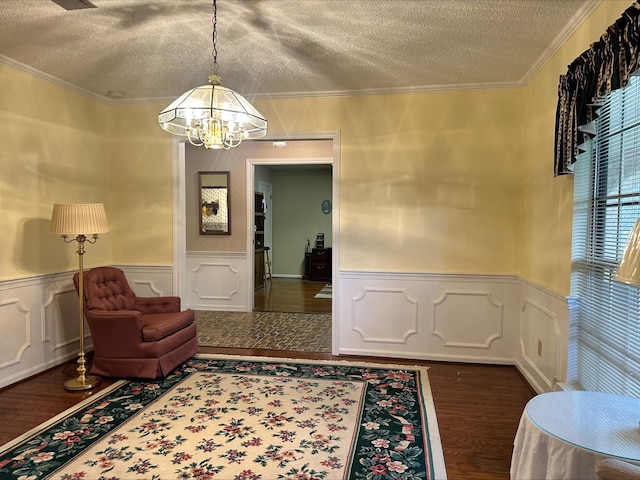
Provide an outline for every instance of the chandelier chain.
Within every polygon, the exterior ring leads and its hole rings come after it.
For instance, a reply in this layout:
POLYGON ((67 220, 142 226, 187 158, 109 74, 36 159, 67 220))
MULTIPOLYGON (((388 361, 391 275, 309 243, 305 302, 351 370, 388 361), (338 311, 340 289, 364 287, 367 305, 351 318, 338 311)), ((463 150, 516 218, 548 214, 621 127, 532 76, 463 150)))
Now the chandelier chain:
POLYGON ((218 75, 217 50, 217 5, 216 0, 213 0, 212 7, 213 14, 212 21, 212 41, 213 49, 212 47, 213 65, 213 74, 218 75))

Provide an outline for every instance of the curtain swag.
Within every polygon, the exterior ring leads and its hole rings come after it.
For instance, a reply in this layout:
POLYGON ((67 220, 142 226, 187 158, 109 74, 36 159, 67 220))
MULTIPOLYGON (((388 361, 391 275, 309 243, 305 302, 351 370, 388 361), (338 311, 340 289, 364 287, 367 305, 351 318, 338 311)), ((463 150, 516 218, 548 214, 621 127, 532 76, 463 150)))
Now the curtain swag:
POLYGON ((614 90, 624 87, 627 83, 631 74, 639 67, 640 43, 640 1, 635 1, 614 24, 610 26, 602 36, 570 64, 566 74, 560 76, 558 91, 558 101, 556 113, 554 176, 572 173, 572 166, 575 162, 581 145, 594 136, 590 123, 595 119, 598 106, 598 100, 614 90))

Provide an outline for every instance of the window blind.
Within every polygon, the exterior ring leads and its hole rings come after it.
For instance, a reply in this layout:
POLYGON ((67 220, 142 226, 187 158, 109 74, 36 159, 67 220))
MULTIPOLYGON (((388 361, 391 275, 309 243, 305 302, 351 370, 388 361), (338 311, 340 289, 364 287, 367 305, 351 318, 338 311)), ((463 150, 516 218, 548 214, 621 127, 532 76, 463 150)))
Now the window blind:
POLYGON ((640 289, 617 282, 612 278, 633 225, 640 216, 640 80, 633 76, 628 85, 607 95, 603 100, 594 124, 595 137, 586 144, 585 152, 578 156, 574 172, 574 207, 570 312, 569 367, 569 381, 584 389, 629 395, 640 397, 640 289))

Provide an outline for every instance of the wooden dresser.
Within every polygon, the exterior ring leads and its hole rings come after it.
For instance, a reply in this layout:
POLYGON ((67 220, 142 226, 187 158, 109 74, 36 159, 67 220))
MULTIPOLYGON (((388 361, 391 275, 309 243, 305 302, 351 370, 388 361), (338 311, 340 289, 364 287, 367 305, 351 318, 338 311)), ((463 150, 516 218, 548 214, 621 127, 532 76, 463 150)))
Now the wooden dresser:
POLYGON ((331 248, 313 248, 311 254, 311 263, 310 280, 315 281, 331 281, 332 275, 332 259, 331 248))

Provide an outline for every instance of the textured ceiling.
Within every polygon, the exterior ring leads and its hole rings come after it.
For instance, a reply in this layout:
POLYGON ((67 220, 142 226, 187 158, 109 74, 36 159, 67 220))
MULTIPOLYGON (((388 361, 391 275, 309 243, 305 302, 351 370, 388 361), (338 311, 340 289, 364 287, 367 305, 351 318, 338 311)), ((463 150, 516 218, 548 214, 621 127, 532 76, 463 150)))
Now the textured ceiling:
MULTIPOLYGON (((392 92, 522 85, 601 0, 218 0, 217 57, 223 84, 249 98, 375 92, 392 92)), ((0 0, 0 61, 67 84, 104 99, 109 91, 124 92, 123 101, 170 99, 205 82, 212 69, 212 10, 210 0, 90 0, 97 8, 66 10, 50 0, 0 0)))

